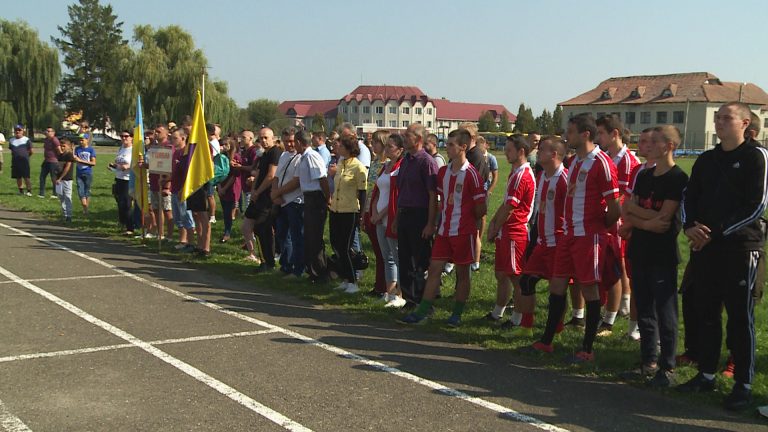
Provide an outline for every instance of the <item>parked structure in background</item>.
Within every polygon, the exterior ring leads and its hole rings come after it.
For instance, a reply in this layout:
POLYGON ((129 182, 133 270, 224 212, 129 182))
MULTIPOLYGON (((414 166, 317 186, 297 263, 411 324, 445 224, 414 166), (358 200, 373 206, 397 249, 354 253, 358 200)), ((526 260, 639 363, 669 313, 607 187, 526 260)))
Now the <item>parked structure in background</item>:
POLYGON ((424 125, 428 131, 436 134, 442 139, 452 130, 457 129, 459 123, 468 121, 477 123, 483 112, 490 112, 499 127, 501 123, 504 111, 512 127, 516 118, 504 105, 456 102, 445 99, 435 99, 426 95, 417 87, 408 86, 362 85, 340 99, 328 100, 309 100, 287 101, 280 104, 279 110, 296 124, 302 124, 310 129, 315 128, 314 122, 319 112, 325 122, 325 130, 332 128, 339 114, 343 122, 351 122, 363 132, 372 129, 405 130, 410 124, 419 123, 424 125))
MULTIPOLYGON (((563 108, 563 128, 572 116, 586 111, 597 117, 612 113, 619 115, 627 128, 631 129, 634 144, 642 129, 667 124, 675 125, 683 134, 683 142, 680 147, 681 151, 699 152, 710 148, 717 143, 714 125, 714 114, 724 102, 740 101, 749 105, 753 112, 759 116, 764 127, 768 125, 768 94, 761 88, 751 83, 733 82, 724 82, 714 75, 706 72, 609 78, 593 89, 560 103, 563 108)), ((768 141, 768 132, 763 129, 756 139, 764 144, 768 141)))

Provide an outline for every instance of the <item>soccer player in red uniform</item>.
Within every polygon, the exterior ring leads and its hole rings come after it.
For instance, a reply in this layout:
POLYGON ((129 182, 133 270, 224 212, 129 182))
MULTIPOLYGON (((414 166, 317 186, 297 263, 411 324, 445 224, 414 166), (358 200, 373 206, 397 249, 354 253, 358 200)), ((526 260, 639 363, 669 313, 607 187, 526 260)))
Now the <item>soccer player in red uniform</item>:
MULTIPOLYGON (((624 126, 617 114, 610 114, 597 119, 597 140, 602 150, 609 155, 616 166, 619 191, 620 203, 623 202, 630 179, 631 172, 640 162, 623 142, 622 137, 624 126)), ((617 225, 609 230, 618 253, 617 259, 621 269, 620 280, 611 286, 607 287, 608 293, 605 315, 598 331, 598 336, 607 336, 611 334, 613 325, 620 308, 624 314, 628 314, 631 294, 630 282, 625 269, 624 259, 626 247, 626 243, 618 235, 617 229, 623 224, 620 218, 617 225)))
POLYGON ((585 333, 581 349, 570 360, 574 362, 594 361, 592 348, 600 317, 600 304, 598 286, 602 278, 603 262, 602 250, 606 247, 607 229, 616 223, 620 215, 617 175, 615 166, 609 156, 598 148, 593 140, 597 129, 594 119, 590 114, 581 114, 569 119, 567 128, 568 146, 576 150, 576 157, 569 169, 567 190, 565 202, 565 229, 556 251, 552 278, 549 285, 550 292, 548 316, 545 330, 540 340, 532 345, 534 349, 543 352, 553 352, 552 340, 566 305, 565 293, 569 279, 573 278, 586 300, 586 318, 585 333))
MULTIPOLYGON (((484 317, 494 322, 500 321, 510 299, 511 287, 514 286, 515 304, 520 300, 520 278, 524 256, 528 241, 528 224, 533 212, 533 201, 536 189, 533 171, 527 159, 531 147, 526 139, 518 135, 507 137, 505 154, 512 167, 508 178, 505 199, 489 223, 487 237, 489 241, 495 240, 495 274, 497 281, 497 296, 495 308, 484 317)), ((517 310, 512 317, 513 324, 517 325, 521 322, 522 316, 517 310)))
POLYGON ((515 306, 516 312, 522 313, 521 322, 517 326, 511 319, 501 327, 513 327, 512 335, 516 337, 531 337, 533 333, 536 285, 540 279, 551 280, 557 242, 563 233, 564 221, 564 208, 567 189, 567 171, 563 164, 566 149, 562 140, 556 137, 545 137, 540 141, 538 153, 538 162, 543 168, 536 180, 538 207, 537 225, 538 235, 538 240, 532 252, 523 265, 523 274, 520 279, 521 296, 515 306))
POLYGON ((441 272, 447 262, 454 262, 456 271, 456 288, 454 309, 446 324, 452 327, 458 327, 461 323, 461 318, 470 290, 470 264, 474 263, 475 242, 478 228, 477 223, 486 212, 486 196, 481 177, 467 159, 466 154, 471 138, 470 132, 462 129, 452 131, 449 135, 446 150, 451 162, 440 168, 438 173, 437 190, 442 208, 439 228, 432 249, 430 265, 424 295, 417 309, 397 321, 406 324, 420 324, 425 322, 432 309, 433 303, 440 285, 441 272))

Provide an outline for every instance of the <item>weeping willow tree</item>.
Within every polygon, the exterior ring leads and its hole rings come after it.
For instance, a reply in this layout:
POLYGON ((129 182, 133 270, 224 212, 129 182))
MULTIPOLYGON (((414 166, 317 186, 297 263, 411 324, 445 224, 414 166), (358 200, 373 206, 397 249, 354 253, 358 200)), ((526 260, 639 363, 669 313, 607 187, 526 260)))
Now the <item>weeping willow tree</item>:
MULTIPOLYGON (((141 93, 145 123, 152 125, 172 121, 179 123, 186 115, 192 115, 196 93, 202 86, 203 73, 207 70, 208 62, 203 52, 195 47, 192 36, 180 27, 174 25, 155 29, 147 24, 134 27, 134 40, 138 46, 136 50, 121 53, 118 57, 118 80, 121 84, 113 93, 114 106, 112 112, 113 122, 124 128, 130 126, 135 110, 135 95, 141 93)), ((224 132, 237 130, 239 110, 234 101, 228 95, 228 90, 225 82, 209 80, 206 73, 205 113, 206 121, 220 123, 224 132)))
POLYGON ((8 132, 15 123, 25 123, 29 130, 34 130, 35 119, 51 110, 53 97, 58 86, 61 74, 57 51, 39 39, 38 33, 24 22, 12 22, 0 19, 0 78, 0 128, 8 132))

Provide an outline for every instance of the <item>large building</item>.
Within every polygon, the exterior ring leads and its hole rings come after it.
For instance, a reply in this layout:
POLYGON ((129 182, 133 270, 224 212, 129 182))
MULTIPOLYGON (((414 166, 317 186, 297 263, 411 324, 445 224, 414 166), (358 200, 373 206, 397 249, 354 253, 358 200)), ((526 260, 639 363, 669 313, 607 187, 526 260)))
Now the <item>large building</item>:
POLYGON ((428 131, 438 134, 442 138, 450 131, 457 128, 459 123, 468 121, 477 123, 483 112, 490 112, 497 124, 501 124, 503 113, 506 112, 510 123, 514 124, 516 117, 502 105, 455 102, 445 99, 432 99, 416 87, 406 86, 372 86, 366 85, 358 87, 340 99, 330 100, 286 101, 280 104, 279 109, 285 116, 294 120, 295 124, 301 124, 309 128, 315 128, 313 123, 319 113, 323 118, 326 130, 332 128, 338 114, 343 121, 352 123, 362 130, 382 129, 393 130, 403 130, 413 123, 422 123, 428 131))
MULTIPOLYGON (((768 127, 768 94, 759 87, 751 83, 725 82, 710 73, 698 72, 665 75, 637 76, 610 78, 600 83, 597 87, 571 99, 561 102, 564 123, 575 114, 588 112, 597 117, 611 113, 618 114, 635 138, 643 129, 660 125, 671 124, 677 126, 684 135, 682 150, 706 150, 717 143, 714 125, 714 114, 724 102, 741 101, 749 105, 754 113, 760 116, 763 128, 768 127)), ((757 139, 765 142, 768 133, 763 129, 757 139)))

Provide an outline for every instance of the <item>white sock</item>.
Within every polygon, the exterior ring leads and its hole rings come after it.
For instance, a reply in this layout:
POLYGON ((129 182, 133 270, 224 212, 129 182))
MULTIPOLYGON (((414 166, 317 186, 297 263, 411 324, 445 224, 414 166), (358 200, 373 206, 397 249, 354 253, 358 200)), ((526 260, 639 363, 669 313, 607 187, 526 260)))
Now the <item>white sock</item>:
POLYGON ((498 319, 502 318, 506 308, 506 306, 495 306, 493 312, 492 310, 492 315, 493 317, 498 319))
POLYGON ((626 294, 622 296, 622 298, 620 306, 620 310, 624 312, 624 313, 628 313, 630 308, 630 302, 631 296, 630 294, 626 294))
POLYGON ((511 315, 511 320, 514 326, 518 326, 521 324, 522 318, 522 313, 515 311, 513 311, 511 315))
POLYGON ((476 270, 480 268, 480 263, 478 262, 476 262, 471 264, 471 270, 476 270))
POLYGON ((585 309, 583 308, 579 308, 581 309, 573 309, 572 314, 573 317, 579 319, 583 319, 585 315, 585 309))
POLYGON ((630 320, 629 323, 628 330, 628 334, 631 334, 638 330, 638 326, 637 321, 630 320))
POLYGON ((617 312, 609 312, 607 311, 602 321, 607 324, 612 325, 614 324, 616 316, 617 316, 617 312))
POLYGON ((702 373, 702 376, 708 380, 710 380, 710 381, 714 379, 714 374, 702 373))
POLYGON ((746 389, 750 389, 751 391, 751 384, 743 384, 742 382, 742 384, 746 389))

